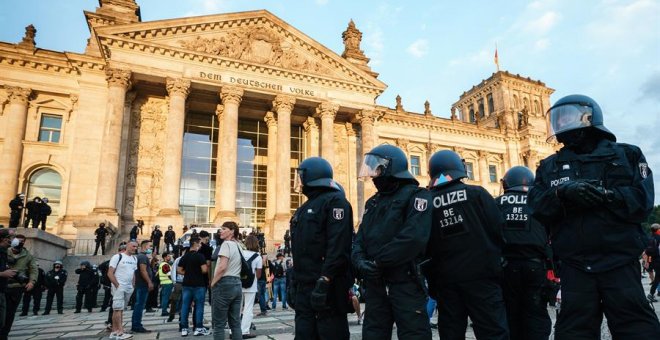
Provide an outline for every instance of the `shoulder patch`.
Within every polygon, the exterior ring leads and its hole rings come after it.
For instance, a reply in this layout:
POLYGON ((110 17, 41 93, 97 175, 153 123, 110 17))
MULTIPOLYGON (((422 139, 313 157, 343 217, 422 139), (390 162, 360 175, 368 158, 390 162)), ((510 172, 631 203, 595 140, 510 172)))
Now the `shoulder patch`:
POLYGON ((333 218, 337 220, 341 220, 343 219, 345 214, 344 213, 344 209, 342 208, 333 208, 333 218))
POLYGON ((428 206, 428 200, 426 199, 417 197, 416 199, 415 197, 414 207, 416 210, 422 212, 426 210, 428 206))
POLYGON ((648 164, 646 163, 638 163, 638 165, 641 177, 643 178, 647 178, 648 174, 648 164))

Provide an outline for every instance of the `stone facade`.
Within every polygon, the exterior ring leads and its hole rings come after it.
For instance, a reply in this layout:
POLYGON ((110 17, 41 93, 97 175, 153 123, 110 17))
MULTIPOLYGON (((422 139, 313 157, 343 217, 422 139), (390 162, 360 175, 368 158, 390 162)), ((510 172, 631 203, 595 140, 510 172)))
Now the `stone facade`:
POLYGON ((291 169, 296 167, 294 152, 327 158, 335 168, 335 179, 344 186, 358 222, 363 203, 374 191, 373 184, 356 180, 361 155, 382 142, 397 145, 406 152, 422 186, 429 182, 425 167, 432 152, 449 148, 461 154, 471 166, 471 183, 483 185, 494 195, 499 193, 499 179, 509 167, 522 164, 535 169, 538 160, 553 152, 556 146, 545 142, 546 124, 543 114, 548 109, 551 90, 541 82, 499 71, 460 96, 447 119, 434 116, 427 101, 424 113, 407 112, 399 96, 394 108, 373 104, 386 87, 368 65, 369 60, 360 48, 362 34, 351 20, 343 36, 345 50, 339 56, 266 10, 141 23, 138 4, 131 0, 101 0, 96 12, 85 12, 91 36, 84 54, 39 49, 35 44, 36 28, 29 26, 21 43, 0 43, 0 223, 7 223, 9 214, 7 203, 18 191, 29 191, 35 172, 49 168, 60 176, 58 216, 53 216, 47 230, 68 239, 90 239, 97 223, 104 221, 124 232, 139 218, 147 224, 173 225, 179 231, 186 219, 179 204, 183 200, 182 159, 186 154, 184 135, 187 117, 194 112, 208 118, 214 130, 213 168, 207 171, 214 186, 208 194, 206 222, 215 223, 238 219, 237 211, 243 207, 236 194, 243 189, 237 179, 238 134, 244 121, 263 124, 266 147, 263 221, 254 226, 264 228, 269 239, 280 239, 288 225, 291 212, 291 169), (52 116, 62 122, 54 139, 43 118, 52 116), (291 145, 300 130, 301 147, 291 145))

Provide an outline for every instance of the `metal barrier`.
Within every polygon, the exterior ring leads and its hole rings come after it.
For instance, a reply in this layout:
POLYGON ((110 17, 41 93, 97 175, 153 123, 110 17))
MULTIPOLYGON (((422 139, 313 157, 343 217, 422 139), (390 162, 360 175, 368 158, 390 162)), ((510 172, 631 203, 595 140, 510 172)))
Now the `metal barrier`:
MULTIPOLYGON (((72 256, 77 255, 75 256, 93 255, 96 247, 96 238, 90 239, 78 239, 70 240, 73 246, 67 250, 67 255, 72 256)), ((109 250, 108 246, 112 238, 106 240, 106 254, 109 250)), ((99 248, 99 254, 101 254, 101 249, 99 248)))

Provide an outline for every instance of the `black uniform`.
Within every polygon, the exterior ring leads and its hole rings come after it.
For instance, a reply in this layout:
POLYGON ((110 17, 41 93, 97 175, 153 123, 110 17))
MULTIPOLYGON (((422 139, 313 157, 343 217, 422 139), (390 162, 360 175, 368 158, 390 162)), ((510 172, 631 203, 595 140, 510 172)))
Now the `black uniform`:
POLYGON ((153 250, 155 254, 159 254, 160 246, 160 242, 163 235, 161 231, 158 229, 154 229, 156 230, 153 230, 151 235, 151 239, 153 246, 153 250))
POLYGON ((11 200, 9 204, 10 210, 10 215, 9 228, 17 228, 19 225, 22 211, 24 206, 23 199, 17 195, 14 199, 11 200))
POLYGON ((38 268, 38 277, 36 282, 32 290, 23 292, 23 300, 22 311, 21 316, 26 316, 29 310, 31 300, 34 300, 33 309, 33 314, 37 315, 41 305, 42 295, 43 291, 46 289, 45 282, 45 273, 42 268, 38 268))
POLYGON ((104 227, 99 226, 95 231, 94 233, 96 236, 95 241, 96 245, 95 247, 94 256, 96 256, 100 246, 101 250, 101 254, 104 255, 105 253, 105 240, 109 230, 104 227))
POLYGON ((76 269, 75 273, 80 275, 79 280, 77 286, 77 290, 75 311, 80 312, 83 305, 83 296, 84 298, 84 305, 87 310, 91 313, 94 303, 93 298, 94 294, 93 289, 97 288, 98 281, 98 277, 96 271, 89 267, 83 268, 85 269, 80 268, 76 269))
POLYGON ((426 267, 430 293, 438 302, 438 328, 441 339, 464 339, 469 315, 473 323, 476 338, 491 339, 508 339, 509 335, 504 302, 499 280, 501 269, 502 228, 504 221, 490 194, 482 187, 465 184, 458 181, 432 188, 433 224, 426 254, 432 259, 426 267))
POLYGON ((363 218, 353 245, 352 259, 357 268, 359 261, 373 260, 382 272, 381 278, 364 278, 366 307, 362 334, 364 339, 390 339, 394 321, 397 325, 397 334, 399 339, 431 339, 429 320, 426 310, 426 296, 416 270, 416 262, 423 253, 429 237, 431 222, 431 197, 428 191, 418 187, 417 183, 400 182, 397 190, 391 193, 377 193, 366 202, 363 218))
POLYGON ((100 284, 104 291, 104 297, 101 308, 101 311, 105 311, 109 307, 111 306, 112 297, 111 290, 111 286, 112 284, 109 279, 107 275, 109 268, 109 260, 107 260, 98 265, 98 270, 100 274, 100 284))
POLYGON ((46 225, 47 217, 51 215, 52 211, 51 207, 46 202, 42 201, 39 205, 38 207, 39 211, 38 222, 41 226, 41 230, 45 230, 46 229, 46 225))
POLYGON ((507 191, 504 195, 497 197, 495 200, 506 222, 503 226, 503 234, 506 241, 503 251, 506 264, 503 270, 503 289, 511 340, 521 340, 548 339, 551 332, 551 320, 548 314, 546 300, 542 298, 546 279, 546 269, 553 269, 546 266, 548 258, 548 242, 546 230, 538 221, 531 216, 527 203, 527 193, 520 191, 507 191))
POLYGON ((166 246, 166 250, 169 251, 174 251, 175 249, 175 243, 176 235, 174 231, 173 230, 169 230, 164 233, 164 241, 166 246))
POLYGON ((40 206, 41 200, 36 198, 31 201, 27 202, 25 207, 27 210, 26 218, 24 223, 24 227, 27 228, 29 227, 30 221, 32 221, 32 228, 37 228, 40 221, 40 206))
POLYGON ((292 241, 292 251, 295 282, 291 282, 296 292, 293 304, 289 301, 295 309, 295 339, 349 339, 350 335, 348 327, 347 314, 349 310, 348 290, 351 285, 350 264, 351 238, 353 226, 352 217, 352 208, 342 192, 329 188, 311 188, 310 192, 304 191, 309 199, 299 207, 292 218, 290 226, 292 241), (330 280, 326 302, 327 309, 316 310, 312 307, 311 296, 317 281, 323 275, 330 280))
POLYGON ((139 231, 139 229, 137 225, 136 225, 134 226, 133 226, 129 234, 130 240, 137 240, 137 236, 139 231))
POLYGON ((551 227, 551 242, 555 255, 561 262, 560 273, 562 288, 562 307, 556 325, 556 339, 595 338, 599 332, 603 311, 607 316, 613 338, 630 339, 656 339, 660 333, 660 323, 646 300, 640 280, 641 273, 638 258, 644 248, 646 238, 641 227, 653 207, 654 195, 652 174, 640 149, 634 146, 601 139, 591 152, 578 154, 566 147, 542 161, 537 171, 534 186, 530 192, 528 202, 535 217, 545 225, 551 227), (605 203, 587 208, 561 200, 558 190, 563 183, 569 184, 581 180, 591 180, 595 185, 613 191, 605 203))
POLYGON ((56 271, 53 269, 46 274, 45 280, 46 286, 48 290, 45 310, 43 315, 46 315, 50 313, 52 307, 53 299, 56 295, 57 299, 57 309, 59 314, 63 314, 63 289, 67 279, 67 271, 63 269, 56 271))

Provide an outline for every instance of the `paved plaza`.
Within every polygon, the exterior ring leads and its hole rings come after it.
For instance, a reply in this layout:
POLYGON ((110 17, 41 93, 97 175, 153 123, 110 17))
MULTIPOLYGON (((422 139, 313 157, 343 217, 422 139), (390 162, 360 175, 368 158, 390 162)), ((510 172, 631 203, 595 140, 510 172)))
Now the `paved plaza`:
MULTIPOLYGON (((110 333, 105 330, 104 323, 107 317, 107 312, 99 312, 98 308, 92 313, 83 312, 75 315, 72 308, 67 308, 63 315, 53 314, 46 316, 37 316, 17 317, 9 339, 16 340, 59 339, 108 339, 110 333)), ((258 335, 257 339, 262 340, 269 339, 286 340, 293 339, 294 321, 294 310, 283 310, 279 308, 275 311, 269 311, 268 316, 255 317, 253 322, 256 328, 253 333, 258 335)), ((146 313, 143 319, 144 327, 153 331, 149 334, 135 334, 133 339, 184 339, 179 335, 177 322, 166 323, 166 317, 161 317, 159 309, 156 313, 146 313)), ((361 325, 357 325, 357 316, 349 313, 349 323, 351 335, 351 339, 361 339, 361 325)), ((205 315, 204 326, 211 327, 211 308, 207 305, 205 309, 205 315)), ((125 325, 126 329, 130 329, 130 322, 131 312, 127 311, 124 316, 125 325)), ((611 339, 605 321, 601 339, 611 339)), ((554 307, 548 308, 554 326, 556 312, 554 307)), ((469 326, 466 339, 476 339, 472 330, 469 326)), ((654 305, 657 315, 660 311, 660 302, 656 302, 654 305)), ((643 282, 646 291, 649 286, 649 281, 646 277, 643 282)), ((433 339, 438 339, 437 330, 433 330, 433 339)), ((198 338, 212 338, 210 336, 198 338)), ((193 337, 192 333, 187 338, 193 337)), ((396 339, 395 333, 392 339, 396 339)), ((361 309, 364 310, 364 303, 361 309)))

